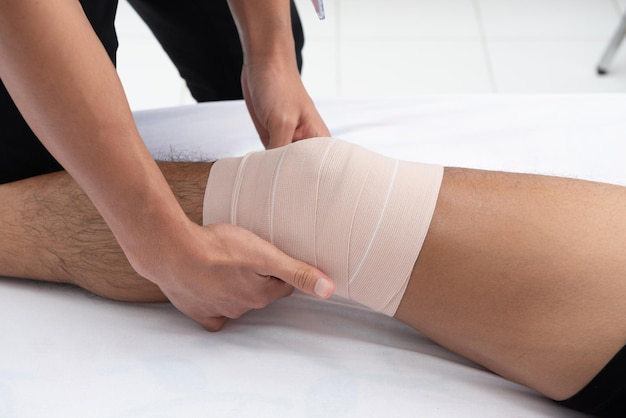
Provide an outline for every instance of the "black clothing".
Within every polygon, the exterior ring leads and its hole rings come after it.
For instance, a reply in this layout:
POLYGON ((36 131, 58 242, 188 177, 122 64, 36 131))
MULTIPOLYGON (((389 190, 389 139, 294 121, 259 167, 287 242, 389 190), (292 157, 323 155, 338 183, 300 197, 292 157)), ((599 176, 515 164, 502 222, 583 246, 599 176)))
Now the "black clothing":
MULTIPOLYGON (((129 2, 146 22, 178 69, 195 99, 200 101, 243 99, 240 79, 243 56, 237 30, 226 0, 129 0, 129 2)), ((0 80, 0 180, 0 184, 51 172, 62 170, 60 165, 45 148, 25 122, 0 80)), ((118 0, 80 0, 84 11, 112 61, 115 65, 118 43, 114 23, 118 0)), ((291 4, 291 16, 299 70, 302 64, 303 29, 293 0, 291 4)))
POLYGON ((617 354, 598 374, 594 379, 579 392, 570 398, 560 402, 564 406, 599 417, 614 418, 621 418, 626 417, 626 345, 617 354))

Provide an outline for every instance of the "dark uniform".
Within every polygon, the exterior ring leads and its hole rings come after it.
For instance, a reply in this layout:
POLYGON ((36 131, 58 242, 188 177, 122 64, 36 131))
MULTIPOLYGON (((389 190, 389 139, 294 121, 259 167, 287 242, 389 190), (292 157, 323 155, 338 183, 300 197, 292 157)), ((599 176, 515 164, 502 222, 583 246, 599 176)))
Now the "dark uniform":
MULTIPOLYGON (((240 79, 243 56, 237 30, 229 9, 226 0, 128 0, 148 25, 180 72, 194 98, 199 101, 242 99, 242 93, 240 79)), ((27 125, 0 80, 0 183, 4 183, 61 170, 59 163, 50 155, 27 125)), ((81 0, 84 11, 114 64, 118 44, 114 24, 118 0, 81 0)), ((301 69, 304 38, 300 19, 292 0, 291 13, 298 68, 301 69)))

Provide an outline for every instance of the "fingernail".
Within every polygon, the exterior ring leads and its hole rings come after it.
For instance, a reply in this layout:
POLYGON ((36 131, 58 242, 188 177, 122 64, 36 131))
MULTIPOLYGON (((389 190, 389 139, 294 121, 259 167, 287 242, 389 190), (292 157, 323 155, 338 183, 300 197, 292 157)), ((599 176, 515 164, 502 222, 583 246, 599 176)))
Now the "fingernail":
POLYGON ((321 278, 317 280, 317 281, 314 288, 314 291, 316 295, 322 298, 326 298, 330 296, 332 287, 331 284, 325 279, 321 278))

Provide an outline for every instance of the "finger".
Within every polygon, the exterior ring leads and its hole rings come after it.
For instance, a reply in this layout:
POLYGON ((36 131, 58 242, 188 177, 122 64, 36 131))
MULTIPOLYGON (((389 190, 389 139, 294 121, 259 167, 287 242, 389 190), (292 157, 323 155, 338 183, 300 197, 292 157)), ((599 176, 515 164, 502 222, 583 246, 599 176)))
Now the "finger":
POLYGON ((261 276, 273 276, 306 293, 321 298, 327 298, 331 296, 334 290, 334 283, 328 276, 318 269, 303 262, 290 257, 272 244, 249 231, 233 225, 213 224, 208 227, 216 234, 225 234, 228 230, 228 239, 239 249, 233 253, 238 253, 241 257, 239 261, 241 265, 245 265, 261 276))
POLYGON ((295 259, 287 255, 275 247, 274 256, 267 261, 271 263, 268 267, 272 271, 271 275, 308 294, 319 298, 326 299, 330 297, 334 290, 334 282, 325 274, 318 269, 305 263, 295 259))
POLYGON ((231 305, 226 308, 222 309, 222 314, 232 319, 236 319, 251 309, 263 309, 279 299, 286 297, 292 294, 294 289, 291 285, 275 277, 257 274, 257 277, 264 283, 260 286, 255 286, 249 290, 254 290, 253 293, 246 292, 242 294, 241 301, 241 305, 231 305))
POLYGON ((208 331, 215 332, 221 330, 228 320, 229 318, 223 316, 219 317, 215 317, 205 318, 201 320, 196 321, 208 331))
POLYGON ((310 118, 310 123, 303 124, 298 128, 294 134, 294 141, 297 140, 312 138, 317 137, 330 137, 331 134, 328 128, 317 112, 313 109, 313 114, 310 118))
POLYGON ((330 137, 332 136, 328 128, 324 122, 324 121, 320 119, 320 124, 318 127, 318 131, 316 135, 316 136, 321 137, 330 137))
POLYGON ((294 125, 286 120, 282 120, 273 124, 269 129, 269 144, 268 149, 278 148, 289 144, 293 141, 295 129, 295 125, 294 125))
POLYGON ((280 279, 275 277, 271 277, 270 286, 266 293, 267 297, 273 301, 289 296, 293 293, 294 287, 284 281, 280 279))
POLYGON ((286 274, 280 277, 289 284, 302 291, 311 295, 324 299, 326 299, 333 295, 334 287, 334 282, 320 271, 312 266, 293 260, 300 265, 294 265, 291 270, 285 273, 286 274))

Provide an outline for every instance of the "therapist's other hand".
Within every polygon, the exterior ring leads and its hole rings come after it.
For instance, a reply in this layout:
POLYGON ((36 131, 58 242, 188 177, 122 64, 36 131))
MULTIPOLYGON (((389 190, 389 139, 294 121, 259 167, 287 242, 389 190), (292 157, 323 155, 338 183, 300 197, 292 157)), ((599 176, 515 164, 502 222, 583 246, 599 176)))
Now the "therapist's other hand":
POLYGON ((331 136, 328 129, 307 92, 303 84, 295 62, 275 60, 267 63, 253 63, 245 64, 242 71, 242 87, 247 107, 257 131, 264 146, 268 149, 276 148, 306 138, 331 136))
POLYGON ((186 235, 185 243, 173 246, 161 255, 162 262, 152 267, 161 277, 166 276, 168 280, 157 283, 162 291, 178 309, 210 331, 219 331, 229 319, 237 318, 252 309, 261 309, 274 301, 291 294, 294 288, 319 298, 327 298, 331 296, 334 286, 332 280, 318 269, 290 257, 271 244, 245 229, 233 225, 219 224, 202 227, 194 224, 195 228, 186 235))

